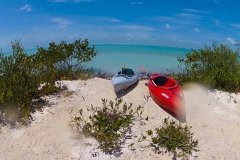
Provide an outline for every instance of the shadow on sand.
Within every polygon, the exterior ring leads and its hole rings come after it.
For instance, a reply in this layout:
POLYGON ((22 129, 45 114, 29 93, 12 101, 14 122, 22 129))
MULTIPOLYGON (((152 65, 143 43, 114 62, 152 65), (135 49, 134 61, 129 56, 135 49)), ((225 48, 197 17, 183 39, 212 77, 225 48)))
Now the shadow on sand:
POLYGON ((186 116, 185 111, 183 111, 185 112, 180 115, 178 115, 174 113, 159 105, 158 104, 159 107, 169 114, 180 122, 185 123, 186 123, 186 116))
POLYGON ((124 96, 130 92, 138 85, 139 81, 139 80, 136 82, 131 86, 126 89, 121 91, 117 93, 116 94, 117 98, 120 98, 124 96))

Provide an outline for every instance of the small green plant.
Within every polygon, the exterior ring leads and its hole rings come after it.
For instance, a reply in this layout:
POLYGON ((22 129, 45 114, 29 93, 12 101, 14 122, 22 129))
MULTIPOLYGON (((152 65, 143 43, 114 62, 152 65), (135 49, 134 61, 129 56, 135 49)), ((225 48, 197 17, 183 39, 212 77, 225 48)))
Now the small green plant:
POLYGON ((193 133, 189 130, 191 130, 191 127, 186 126, 188 125, 183 126, 179 123, 173 121, 169 121, 169 119, 165 118, 163 122, 163 124, 160 128, 156 128, 155 131, 149 130, 147 132, 148 136, 151 136, 151 146, 153 146, 154 147, 156 152, 160 152, 160 148, 164 149, 165 151, 173 154, 174 158, 179 157, 185 158, 189 155, 191 155, 193 151, 198 151, 198 140, 193 140, 193 133))
POLYGON ((46 84, 48 85, 43 86, 41 90, 39 90, 39 95, 44 96, 50 95, 56 93, 60 92, 61 90, 62 89, 58 86, 52 85, 46 84))
POLYGON ((150 95, 144 95, 144 99, 145 99, 147 103, 150 97, 150 95))
POLYGON ((187 54, 185 58, 178 58, 179 63, 183 66, 182 70, 178 73, 175 73, 174 76, 180 83, 193 82, 197 82, 202 83, 211 87, 218 89, 232 92, 236 92, 240 91, 240 66, 238 54, 225 45, 221 45, 213 44, 212 46, 197 50, 193 50, 187 54))
POLYGON ((76 73, 76 78, 82 80, 87 80, 92 78, 95 76, 93 74, 85 70, 81 69, 79 69, 76 73))
POLYGON ((93 114, 89 116, 89 120, 85 121, 82 116, 82 110, 79 111, 80 115, 74 117, 72 122, 78 127, 78 131, 81 130, 85 135, 89 135, 95 138, 99 143, 99 147, 104 153, 113 155, 117 156, 117 155, 121 154, 121 145, 129 135, 126 134, 131 131, 131 127, 134 121, 141 117, 142 112, 141 110, 142 106, 138 106, 135 110, 132 103, 128 104, 127 103, 123 103, 122 99, 115 99, 115 102, 111 101, 108 102, 106 99, 102 99, 102 107, 96 107, 90 106, 92 107, 88 110, 93 112, 93 114))

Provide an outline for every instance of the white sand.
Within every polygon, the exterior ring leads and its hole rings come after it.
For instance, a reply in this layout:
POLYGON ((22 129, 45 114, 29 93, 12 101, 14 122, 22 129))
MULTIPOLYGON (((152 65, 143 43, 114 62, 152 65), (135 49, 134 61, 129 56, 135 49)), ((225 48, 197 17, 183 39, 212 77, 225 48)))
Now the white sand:
MULTIPOLYGON (((103 160, 114 159, 124 160, 131 159, 171 159, 172 156, 167 154, 155 154, 152 148, 146 147, 150 142, 137 142, 143 132, 149 129, 153 129, 159 126, 164 118, 170 116, 153 102, 151 98, 147 101, 143 97, 149 94, 148 89, 145 85, 146 81, 140 81, 136 88, 123 97, 123 101, 131 102, 136 106, 140 105, 144 106, 144 116, 149 116, 149 121, 143 126, 137 124, 132 128, 133 135, 137 135, 132 140, 128 140, 123 148, 121 157, 116 157, 103 154, 97 147, 97 142, 92 138, 87 138, 82 135, 78 135, 70 129, 69 124, 71 118, 79 109, 83 108, 86 118, 89 114, 86 109, 92 104, 95 106, 100 106, 102 97, 112 100, 116 97, 114 93, 110 80, 95 78, 85 82, 83 81, 63 81, 74 94, 70 97, 58 96, 52 96, 47 98, 52 105, 43 109, 43 112, 37 112, 33 115, 34 119, 30 126, 19 129, 11 129, 5 126, 0 129, 0 160, 17 160, 21 159, 28 160, 38 159, 51 160, 61 159, 62 160, 79 159, 83 160, 94 159, 99 159, 103 160), (132 143, 136 150, 132 151, 128 149, 128 145, 132 143)), ((190 156, 191 159, 219 159, 235 160, 240 159, 240 103, 240 95, 233 94, 217 91, 210 91, 196 85, 191 85, 184 89, 185 103, 187 118, 187 124, 193 126, 192 130, 195 138, 199 139, 200 152, 194 153, 195 158, 190 156)))

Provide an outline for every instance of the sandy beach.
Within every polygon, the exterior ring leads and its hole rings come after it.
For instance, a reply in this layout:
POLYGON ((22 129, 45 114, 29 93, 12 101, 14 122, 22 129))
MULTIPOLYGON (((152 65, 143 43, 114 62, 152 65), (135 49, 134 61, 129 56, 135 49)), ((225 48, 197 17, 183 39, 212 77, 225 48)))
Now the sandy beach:
MULTIPOLYGON (((127 140, 122 149, 123 154, 119 157, 110 156, 104 154, 97 148, 98 144, 93 138, 83 136, 72 131, 69 125, 72 116, 76 114, 79 109, 83 109, 84 114, 87 119, 89 113, 86 108, 92 106, 101 106, 101 99, 105 98, 109 100, 116 98, 112 87, 111 80, 95 78, 85 81, 62 81, 73 94, 70 97, 63 93, 53 96, 46 97, 50 105, 44 107, 42 111, 38 111, 33 114, 33 121, 29 126, 18 129, 12 129, 8 126, 1 127, 0 132, 0 160, 17 160, 21 159, 28 160, 58 160, 88 160, 90 159, 95 160, 99 159, 104 160, 112 159, 125 160, 129 159, 133 160, 142 159, 164 159, 168 160, 172 158, 172 155, 164 154, 155 154, 153 148, 148 147, 149 141, 137 142, 142 134, 146 134, 147 129, 153 129, 159 126, 164 118, 168 117, 173 118, 154 103, 151 97, 147 100, 143 97, 149 95, 148 90, 145 84, 148 80, 141 80, 133 90, 123 97, 124 102, 132 102, 135 106, 142 105, 144 108, 143 116, 149 117, 149 121, 146 121, 146 125, 135 124, 132 130, 134 136, 131 140, 127 140), (133 143, 132 147, 136 150, 130 150, 129 145, 133 143)), ((209 160, 211 159, 222 160, 235 160, 240 159, 240 140, 239 136, 240 130, 240 94, 231 94, 215 90, 208 90, 196 84, 190 84, 183 88, 184 92, 187 124, 192 127, 195 139, 199 139, 199 152, 194 153, 189 159, 209 160)))

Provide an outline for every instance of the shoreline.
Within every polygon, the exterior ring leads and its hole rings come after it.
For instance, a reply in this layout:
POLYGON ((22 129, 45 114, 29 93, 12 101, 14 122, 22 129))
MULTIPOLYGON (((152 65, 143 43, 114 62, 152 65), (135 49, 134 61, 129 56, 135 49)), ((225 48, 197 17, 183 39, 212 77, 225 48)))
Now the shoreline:
MULTIPOLYGON (((110 80, 115 74, 116 74, 118 73, 114 73, 102 71, 98 69, 90 68, 86 68, 82 70, 85 72, 91 74, 95 77, 106 79, 110 80)), ((143 80, 148 79, 148 78, 147 74, 156 73, 161 73, 163 75, 172 75, 170 74, 174 72, 162 72, 164 73, 158 72, 136 72, 134 73, 138 74, 139 78, 139 80, 143 80)))

